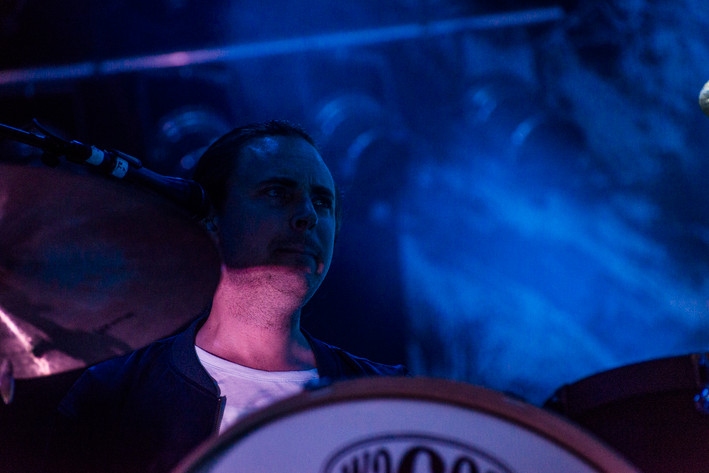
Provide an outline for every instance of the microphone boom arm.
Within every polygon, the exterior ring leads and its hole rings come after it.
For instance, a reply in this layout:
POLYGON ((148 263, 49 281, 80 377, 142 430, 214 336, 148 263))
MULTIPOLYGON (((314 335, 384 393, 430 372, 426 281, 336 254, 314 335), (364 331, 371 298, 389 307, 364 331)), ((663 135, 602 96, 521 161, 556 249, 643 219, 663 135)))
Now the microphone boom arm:
MULTIPOLYGON (((44 136, 0 124, 0 135, 41 149, 55 158, 64 156, 69 162, 90 166, 103 174, 128 181, 143 186, 160 194, 190 212, 192 216, 198 219, 206 218, 209 214, 210 208, 206 193, 200 184, 193 180, 167 176, 162 175, 144 167, 141 161, 136 158, 116 150, 103 150, 75 141, 68 141, 47 131, 35 120, 35 125, 43 132, 44 136)), ((42 159, 49 165, 56 165, 59 161, 42 159)))

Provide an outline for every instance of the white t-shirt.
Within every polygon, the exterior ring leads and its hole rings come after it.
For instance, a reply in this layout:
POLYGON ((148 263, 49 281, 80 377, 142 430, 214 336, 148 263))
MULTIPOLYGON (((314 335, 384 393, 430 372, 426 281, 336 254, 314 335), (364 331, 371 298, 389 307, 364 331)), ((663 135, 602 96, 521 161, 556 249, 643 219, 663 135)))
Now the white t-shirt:
POLYGON ((221 396, 225 396, 225 404, 219 430, 220 435, 245 414, 265 407, 275 402, 300 392, 308 382, 318 379, 317 369, 298 371, 276 371, 272 372, 252 369, 216 356, 200 348, 195 346, 198 358, 208 373, 218 384, 221 396))

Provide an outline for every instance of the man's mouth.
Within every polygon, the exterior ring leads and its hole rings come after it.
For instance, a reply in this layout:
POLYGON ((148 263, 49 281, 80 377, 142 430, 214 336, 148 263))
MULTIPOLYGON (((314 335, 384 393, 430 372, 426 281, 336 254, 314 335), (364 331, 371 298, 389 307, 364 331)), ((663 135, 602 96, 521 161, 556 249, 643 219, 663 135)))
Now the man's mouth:
POLYGON ((288 247, 281 247, 276 249, 276 253, 290 254, 308 256, 316 260, 318 259, 318 254, 315 250, 305 247, 290 246, 288 247))
MULTIPOLYGON (((294 259, 304 263, 307 259, 308 260, 315 264, 314 274, 321 275, 325 272, 325 264, 318 251, 308 246, 294 245, 278 247, 273 253, 290 256, 288 259, 294 259)), ((310 262, 306 265, 310 266, 310 262)))

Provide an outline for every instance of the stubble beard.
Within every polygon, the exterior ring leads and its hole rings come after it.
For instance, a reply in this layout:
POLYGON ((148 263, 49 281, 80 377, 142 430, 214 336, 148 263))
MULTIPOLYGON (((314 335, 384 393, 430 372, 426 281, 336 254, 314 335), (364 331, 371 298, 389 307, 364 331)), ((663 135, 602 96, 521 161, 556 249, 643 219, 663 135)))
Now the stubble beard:
POLYGON ((303 269, 280 266, 263 266, 239 269, 227 268, 222 271, 223 280, 220 286, 231 314, 246 323, 268 329, 284 329, 293 325, 299 318, 301 310, 319 284, 311 279, 303 269))

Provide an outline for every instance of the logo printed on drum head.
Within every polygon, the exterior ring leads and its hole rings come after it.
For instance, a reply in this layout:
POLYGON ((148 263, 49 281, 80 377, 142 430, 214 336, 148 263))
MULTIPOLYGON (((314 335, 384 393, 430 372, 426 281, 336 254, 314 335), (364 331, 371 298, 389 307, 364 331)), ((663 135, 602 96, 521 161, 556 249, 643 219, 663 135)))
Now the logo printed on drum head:
POLYGON ((349 444, 332 454, 326 462, 322 473, 514 473, 508 466, 491 455, 475 447, 451 439, 411 433, 384 435, 365 439, 349 444))

